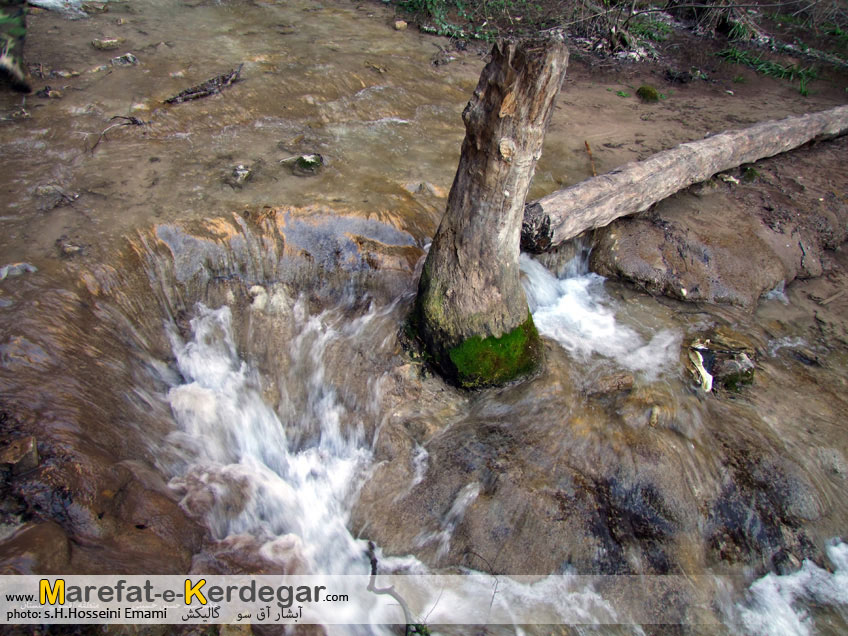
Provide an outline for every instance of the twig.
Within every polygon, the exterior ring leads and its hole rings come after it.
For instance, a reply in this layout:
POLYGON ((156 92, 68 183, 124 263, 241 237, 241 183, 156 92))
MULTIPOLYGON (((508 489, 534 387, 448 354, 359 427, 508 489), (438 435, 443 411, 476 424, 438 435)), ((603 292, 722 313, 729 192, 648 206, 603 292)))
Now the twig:
POLYGON ((588 140, 585 140, 584 142, 587 153, 589 157, 592 170, 592 176, 596 178, 597 174, 596 169, 592 153, 588 140))
POLYGON ((393 586, 385 588, 380 588, 376 587, 377 566, 378 562, 375 552, 375 545, 373 541, 368 541, 368 549, 366 553, 369 559, 371 567, 371 573, 367 590, 379 595, 388 595, 395 599, 401 607, 404 613, 406 628, 406 635, 411 634, 410 630, 414 625, 414 621, 407 604, 401 595, 394 590, 393 586))
MULTIPOLYGON (((468 550, 467 553, 480 559, 484 562, 488 569, 491 574, 494 570, 493 566, 486 558, 472 550, 468 550)), ((499 581, 495 575, 495 583, 490 601, 489 608, 489 614, 491 614, 495 598, 497 594, 499 583, 499 581)))
POLYGON ((819 305, 826 305, 841 297, 846 293, 846 289, 844 289, 824 300, 820 301, 819 305))
POLYGON ((122 119, 127 121, 125 121, 113 124, 109 126, 101 132, 97 141, 91 149, 92 153, 105 137, 106 133, 114 128, 132 125, 142 126, 146 123, 136 117, 128 116, 114 116, 109 120, 122 119))
POLYGON ((172 104, 176 104, 191 100, 197 99, 220 93, 222 89, 231 85, 239 81, 243 63, 226 73, 217 76, 206 81, 199 85, 187 89, 172 97, 165 100, 165 103, 172 104))

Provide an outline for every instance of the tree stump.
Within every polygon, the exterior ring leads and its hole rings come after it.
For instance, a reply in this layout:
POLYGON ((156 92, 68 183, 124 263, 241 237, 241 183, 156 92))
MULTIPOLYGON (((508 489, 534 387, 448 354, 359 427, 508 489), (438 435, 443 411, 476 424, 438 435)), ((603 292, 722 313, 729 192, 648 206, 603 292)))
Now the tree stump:
POLYGON ((544 135, 567 68, 568 52, 561 37, 547 39, 496 43, 475 91, 463 113, 466 134, 456 175, 449 196, 447 209, 434 238, 421 275, 412 322, 434 365, 446 379, 466 388, 500 385, 535 370, 542 358, 542 348, 520 281, 519 261, 520 239, 525 197, 541 152, 544 135))

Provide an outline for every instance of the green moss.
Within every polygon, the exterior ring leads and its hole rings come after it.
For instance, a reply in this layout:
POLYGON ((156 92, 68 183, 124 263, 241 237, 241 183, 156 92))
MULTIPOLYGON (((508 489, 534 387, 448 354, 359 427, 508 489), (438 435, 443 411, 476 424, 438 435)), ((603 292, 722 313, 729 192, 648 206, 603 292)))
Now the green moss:
POLYGON ((652 103, 660 101, 660 94, 657 89, 651 86, 647 85, 641 85, 636 92, 642 101, 652 103))
POLYGON ((503 384, 528 373, 536 368, 541 358, 541 342, 530 314, 526 321, 508 333, 500 337, 490 336, 486 338, 476 336, 466 340, 447 353, 456 370, 458 384, 466 388, 473 388, 503 384))
POLYGON ((759 172, 751 165, 748 165, 743 168, 742 174, 742 178, 743 182, 750 183, 756 181, 760 176, 759 172))
POLYGON ((293 166, 293 173, 298 176, 310 176, 318 174, 324 165, 323 157, 319 154, 315 153, 316 154, 308 154, 297 157, 293 166))

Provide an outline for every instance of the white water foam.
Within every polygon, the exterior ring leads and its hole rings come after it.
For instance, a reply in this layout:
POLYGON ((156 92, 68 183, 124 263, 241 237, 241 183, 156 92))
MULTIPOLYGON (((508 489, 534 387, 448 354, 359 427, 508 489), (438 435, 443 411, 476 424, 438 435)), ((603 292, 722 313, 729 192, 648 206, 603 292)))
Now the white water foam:
POLYGON ((807 636, 818 633, 810 607, 827 608, 840 616, 845 628, 848 623, 848 545, 841 542, 827 547, 827 554, 834 566, 834 572, 830 572, 809 561, 804 561, 801 569, 791 574, 783 575, 769 574, 757 580, 749 587, 747 601, 736 605, 741 626, 746 634, 757 636, 807 636))
MULTIPOLYGON (((308 393, 301 410, 289 409, 290 421, 282 422, 275 411, 262 400, 257 377, 239 357, 233 339, 231 311, 227 306, 213 310, 200 305, 197 316, 191 323, 194 338, 186 343, 172 333, 172 345, 185 383, 170 388, 168 399, 180 429, 167 437, 166 444, 177 451, 172 486, 185 493, 183 504, 187 509, 204 511, 207 525, 217 539, 245 532, 270 543, 288 534, 297 536, 310 569, 328 573, 356 573, 366 566, 364 543, 353 538, 346 526, 352 500, 372 459, 360 427, 341 425, 351 419, 332 387, 325 384, 322 356, 329 340, 341 336, 324 315, 308 317, 299 336, 291 343, 292 375, 287 381, 300 384, 308 393), (292 446, 298 432, 303 430, 319 432, 299 449, 292 446)), ((354 331, 371 317, 367 315, 346 327, 354 331)))
MULTIPOLYGON (((603 288, 603 277, 589 273, 558 278, 537 261, 523 254, 520 262, 525 290, 534 321, 540 333, 554 339, 575 358, 585 362, 596 354, 611 359, 628 370, 641 372, 650 377, 655 377, 677 362, 681 338, 678 332, 666 329, 656 333, 647 341, 634 329, 617 321, 612 300, 603 288)), ((574 271, 573 267, 565 271, 574 271)))
POLYGON ((434 543, 438 545, 436 558, 441 559, 448 554, 453 533, 462 521, 466 511, 478 496, 480 492, 480 484, 472 482, 461 489, 455 498, 448 512, 441 521, 439 531, 423 533, 416 538, 416 546, 421 547, 434 543))

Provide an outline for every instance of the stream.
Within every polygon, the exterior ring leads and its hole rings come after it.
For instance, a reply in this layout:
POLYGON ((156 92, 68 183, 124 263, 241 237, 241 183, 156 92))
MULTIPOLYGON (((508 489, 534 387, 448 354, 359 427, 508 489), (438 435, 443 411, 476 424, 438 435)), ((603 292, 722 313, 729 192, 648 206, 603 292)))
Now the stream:
MULTIPOLYGON (((522 254, 522 282, 547 355, 543 371, 519 384, 467 394, 446 385, 406 350, 403 331, 425 250, 442 213, 462 136, 460 113, 483 65, 480 55, 458 55, 447 71, 430 60, 444 51, 444 41, 393 29, 382 7, 331 2, 110 2, 108 12, 72 21, 53 11, 31 17, 30 56, 47 62, 46 79, 62 83, 63 98, 35 101, 0 95, 4 115, 23 107, 29 115, 0 125, 3 148, 1 265, 23 260, 34 265, 0 281, 0 401, 4 444, 28 434, 38 439, 39 468, 4 481, 0 555, 7 572, 365 574, 367 542, 375 541, 381 572, 539 576, 541 585, 509 584, 504 593, 515 599, 548 594, 557 626, 497 626, 492 633, 655 633, 652 616, 685 633, 840 634, 848 630, 848 571, 845 420, 848 359, 842 348, 792 317, 801 295, 793 285, 760 301, 757 312, 657 298, 588 271, 588 242, 536 259, 522 254), (688 367, 688 343, 716 330, 731 333, 756 352, 755 381, 737 392, 704 393, 688 367), (243 62, 243 79, 217 96, 171 107, 162 100, 243 62), (116 32, 142 62, 124 69, 86 43, 116 32), (325 165, 314 177, 294 174, 292 157, 318 153, 325 165), (114 115, 137 116, 147 123, 101 133, 114 115), (635 591, 651 584, 650 601, 635 591)), ((585 159, 559 135, 547 144, 532 191, 538 195, 585 176, 585 159)), ((376 625, 327 628, 327 633, 394 633, 376 625)), ((447 625, 438 633, 478 633, 447 625)))

